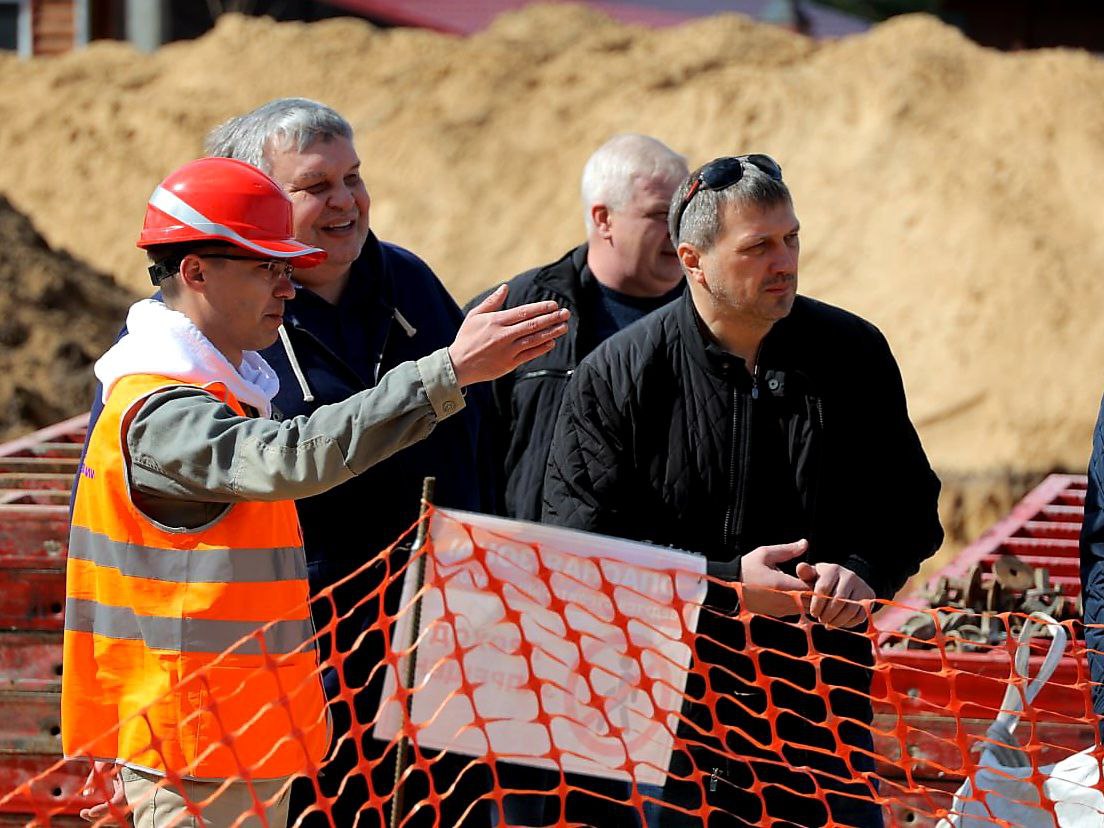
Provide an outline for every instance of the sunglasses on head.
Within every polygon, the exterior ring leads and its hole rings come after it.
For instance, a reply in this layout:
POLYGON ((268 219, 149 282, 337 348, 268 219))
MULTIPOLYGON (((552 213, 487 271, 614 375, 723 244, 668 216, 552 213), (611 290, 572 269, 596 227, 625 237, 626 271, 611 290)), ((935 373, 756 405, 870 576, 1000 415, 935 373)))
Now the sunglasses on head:
POLYGON ((751 154, 749 155, 723 157, 714 160, 701 167, 693 182, 680 202, 674 222, 676 239, 681 228, 681 220, 687 207, 697 193, 703 190, 723 190, 740 181, 744 175, 745 165, 749 165, 776 181, 782 182, 782 171, 777 162, 766 154, 751 154))

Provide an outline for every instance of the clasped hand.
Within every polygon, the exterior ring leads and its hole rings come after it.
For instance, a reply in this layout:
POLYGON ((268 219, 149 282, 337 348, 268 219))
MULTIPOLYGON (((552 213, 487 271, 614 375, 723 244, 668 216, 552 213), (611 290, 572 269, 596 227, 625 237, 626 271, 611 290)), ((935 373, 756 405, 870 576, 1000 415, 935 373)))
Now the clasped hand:
POLYGON ((746 609, 754 613, 782 617, 805 612, 821 624, 849 628, 857 625, 867 616, 868 606, 861 603, 877 597, 871 587, 853 571, 839 564, 799 562, 794 577, 784 572, 778 566, 805 554, 809 543, 803 539, 792 543, 759 547, 744 555, 742 561, 743 598, 746 609))

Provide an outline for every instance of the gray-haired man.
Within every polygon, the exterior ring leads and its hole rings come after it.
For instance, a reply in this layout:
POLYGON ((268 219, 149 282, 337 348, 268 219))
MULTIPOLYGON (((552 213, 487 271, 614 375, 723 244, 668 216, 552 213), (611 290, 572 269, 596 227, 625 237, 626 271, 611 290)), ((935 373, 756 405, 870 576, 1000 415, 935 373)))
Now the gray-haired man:
MULTIPOLYGON (((289 98, 272 101, 216 127, 205 142, 208 153, 247 160, 271 174, 293 201, 294 237, 328 252, 322 268, 295 273, 300 288, 287 304, 280 341, 262 353, 282 379, 274 404, 286 416, 306 414, 375 384, 392 366, 434 351, 454 338, 464 315, 430 268, 412 252, 378 239, 369 229, 370 200, 349 123, 331 108, 310 100, 289 98)), ((376 557, 415 522, 423 477, 436 477, 436 504, 478 511, 489 509, 494 498, 480 459, 482 390, 469 392, 467 408, 410 451, 404 451, 326 494, 298 501, 313 595, 377 558, 374 566, 336 589, 333 602, 314 602, 315 625, 337 624, 334 637, 323 637, 323 658, 330 643, 345 654, 343 684, 356 692, 356 710, 332 707, 339 747, 319 779, 324 796, 336 798, 332 809, 337 824, 375 825, 380 814, 367 805, 372 795, 387 796, 395 767, 381 744, 367 735, 359 747, 347 736, 352 713, 369 732, 378 710, 386 644, 383 617, 397 612, 404 556, 397 550, 386 559, 376 557), (374 766, 371 774, 354 772, 361 756, 374 766)), ((490 781, 477 767, 465 772, 466 761, 436 760, 433 785, 442 796, 442 814, 422 807, 418 820, 460 825, 463 812, 490 781), (459 775, 458 790, 444 796, 459 775)), ((293 790, 292 816, 313 796, 313 786, 302 784, 293 790)), ((323 677, 331 699, 340 693, 339 677, 332 669, 323 677)), ((417 802, 420 779, 407 783, 407 801, 417 802)))

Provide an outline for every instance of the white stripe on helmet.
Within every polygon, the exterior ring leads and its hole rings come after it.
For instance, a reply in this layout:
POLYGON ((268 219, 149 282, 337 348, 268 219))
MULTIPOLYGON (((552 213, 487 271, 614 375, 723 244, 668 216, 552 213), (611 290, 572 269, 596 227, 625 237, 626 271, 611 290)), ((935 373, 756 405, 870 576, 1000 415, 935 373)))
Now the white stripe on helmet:
POLYGON ((212 221, 173 193, 158 186, 149 199, 149 204, 167 215, 200 232, 225 238, 243 247, 274 258, 295 258, 325 251, 318 248, 304 246, 300 251, 280 251, 271 249, 245 238, 227 226, 212 221))

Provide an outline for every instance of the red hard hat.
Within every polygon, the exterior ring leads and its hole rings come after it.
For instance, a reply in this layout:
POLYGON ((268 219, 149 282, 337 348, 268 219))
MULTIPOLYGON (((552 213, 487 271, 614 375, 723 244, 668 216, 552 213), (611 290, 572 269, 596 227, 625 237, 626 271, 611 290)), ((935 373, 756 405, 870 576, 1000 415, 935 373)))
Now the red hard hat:
POLYGON ((139 248, 206 240, 227 242, 263 257, 286 259, 296 266, 306 268, 321 264, 326 258, 326 251, 297 242, 293 236, 292 202, 273 179, 252 165, 235 159, 219 157, 209 157, 190 162, 170 174, 155 190, 149 199, 142 232, 137 244, 139 248))

